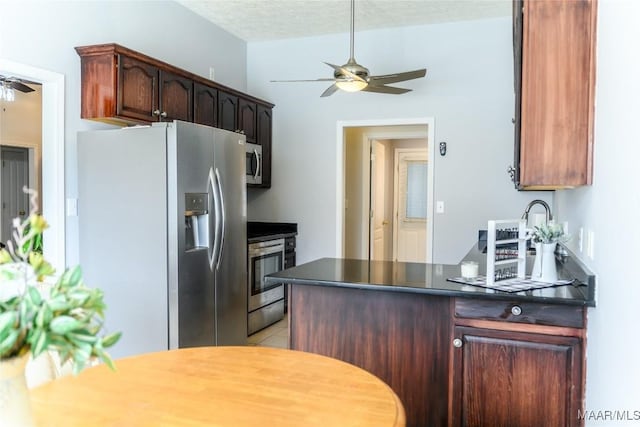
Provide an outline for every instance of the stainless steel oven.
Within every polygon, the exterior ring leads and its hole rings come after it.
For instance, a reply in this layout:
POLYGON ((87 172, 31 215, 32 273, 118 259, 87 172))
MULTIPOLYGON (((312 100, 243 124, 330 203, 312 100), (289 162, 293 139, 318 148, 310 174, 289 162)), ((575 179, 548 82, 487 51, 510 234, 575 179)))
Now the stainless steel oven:
POLYGON ((266 285, 263 278, 267 275, 284 269, 284 257, 285 251, 284 238, 248 244, 248 336, 253 333, 283 318, 284 314, 284 285, 281 283, 273 285, 266 285))
POLYGON ((248 184, 262 184, 262 146, 257 144, 247 143, 245 144, 246 160, 246 180, 248 184))

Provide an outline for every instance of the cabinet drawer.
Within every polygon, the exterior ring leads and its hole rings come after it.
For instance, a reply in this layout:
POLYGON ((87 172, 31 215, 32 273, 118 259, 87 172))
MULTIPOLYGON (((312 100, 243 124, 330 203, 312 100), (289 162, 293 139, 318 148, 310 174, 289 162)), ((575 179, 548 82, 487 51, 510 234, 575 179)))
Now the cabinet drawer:
POLYGON ((455 316, 461 318, 467 318, 532 324, 584 328, 584 308, 579 306, 567 306, 514 301, 507 301, 477 300, 465 298, 455 298, 455 316))

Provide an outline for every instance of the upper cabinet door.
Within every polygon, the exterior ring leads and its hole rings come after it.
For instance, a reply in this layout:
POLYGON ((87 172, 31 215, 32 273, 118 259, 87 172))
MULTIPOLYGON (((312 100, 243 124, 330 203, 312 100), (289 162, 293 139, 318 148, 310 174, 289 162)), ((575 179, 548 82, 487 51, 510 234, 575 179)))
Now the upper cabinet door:
POLYGON ((272 142, 272 108, 260 105, 257 105, 257 119, 256 142, 262 146, 262 183, 259 187, 266 188, 271 188, 272 142))
POLYGON ((596 0, 525 0, 523 10, 522 71, 520 154, 519 187, 528 189, 569 187, 592 184, 593 119, 594 107, 596 0))
POLYGON ((230 94, 219 89, 218 94, 218 125, 220 128, 232 131, 238 131, 238 97, 230 94))
POLYGON ((194 122, 197 123, 214 127, 218 127, 218 89, 198 83, 194 83, 194 122))
POLYGON ((164 70, 160 72, 160 121, 180 120, 189 122, 193 121, 193 80, 164 70))
POLYGON ((152 112, 158 109, 158 89, 159 69, 154 66, 138 60, 122 55, 118 55, 119 59, 118 64, 118 79, 117 108, 116 115, 147 121, 153 121, 157 120, 152 112))
POLYGON ((257 106, 255 102, 251 102, 239 97, 238 106, 238 129, 246 135, 246 142, 252 143, 256 143, 256 130, 257 106))

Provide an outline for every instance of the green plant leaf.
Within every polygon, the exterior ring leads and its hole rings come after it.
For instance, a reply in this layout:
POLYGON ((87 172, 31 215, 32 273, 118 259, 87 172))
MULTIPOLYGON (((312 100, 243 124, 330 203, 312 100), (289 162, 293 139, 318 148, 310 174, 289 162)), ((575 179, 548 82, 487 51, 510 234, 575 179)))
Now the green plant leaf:
POLYGON ((0 341, 0 358, 3 358, 7 356, 11 356, 11 352, 16 344, 18 339, 20 335, 20 330, 15 329, 10 331, 10 332, 4 340, 0 341))
POLYGON ((0 314, 0 337, 6 337, 11 329, 15 328, 18 320, 18 313, 15 311, 9 311, 0 314))
POLYGON ((120 332, 115 332, 117 333, 113 333, 106 336, 101 339, 101 343, 103 348, 108 348, 112 346, 118 342, 122 335, 122 333, 120 332))
POLYGON ((41 332, 38 337, 32 348, 32 353, 34 358, 36 357, 46 350, 49 344, 49 337, 46 331, 40 329, 37 331, 41 332))
POLYGON ((27 289, 28 294, 31 301, 34 305, 41 305, 43 300, 37 288, 33 286, 28 286, 27 289))
POLYGON ((52 320, 50 326, 51 331, 57 334, 63 335, 74 330, 79 329, 83 326, 81 322, 74 318, 70 316, 66 316, 62 315, 64 316, 57 317, 52 320))

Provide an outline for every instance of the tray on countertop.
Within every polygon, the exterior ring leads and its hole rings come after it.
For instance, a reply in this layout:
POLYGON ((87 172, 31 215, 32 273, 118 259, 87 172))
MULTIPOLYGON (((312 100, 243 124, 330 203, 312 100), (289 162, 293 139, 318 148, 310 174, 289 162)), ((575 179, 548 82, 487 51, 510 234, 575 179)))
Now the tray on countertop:
POLYGON ((518 292, 567 285, 575 283, 573 279, 561 280, 551 283, 535 281, 529 278, 514 278, 501 280, 496 282, 492 285, 487 284, 485 275, 474 278, 467 278, 459 277, 447 278, 447 281, 486 288, 506 292, 518 292))

